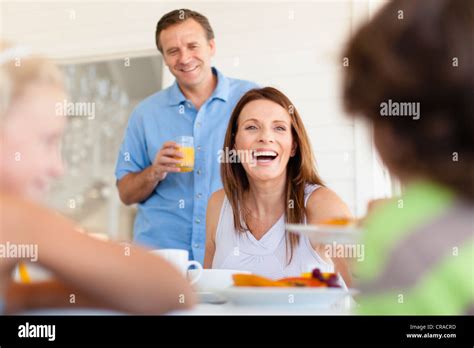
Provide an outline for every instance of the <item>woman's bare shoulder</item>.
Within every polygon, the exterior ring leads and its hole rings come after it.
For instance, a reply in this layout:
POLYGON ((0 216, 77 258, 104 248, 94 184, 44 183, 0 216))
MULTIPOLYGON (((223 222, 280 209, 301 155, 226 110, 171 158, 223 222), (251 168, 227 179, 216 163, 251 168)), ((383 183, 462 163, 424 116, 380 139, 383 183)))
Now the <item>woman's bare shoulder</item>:
POLYGON ((311 202, 318 202, 327 201, 331 202, 340 201, 342 202, 342 200, 334 191, 327 187, 321 186, 312 192, 309 198, 308 203, 311 202))
POLYGON ((327 219, 338 217, 352 217, 349 209, 343 200, 332 190, 326 187, 320 187, 311 194, 308 200, 306 208, 309 220, 313 220, 313 223, 327 219))
POLYGON ((225 193, 224 189, 220 189, 211 194, 208 201, 208 209, 215 210, 220 210, 222 206, 225 195, 225 193))
POLYGON ((225 190, 221 189, 211 194, 208 201, 206 216, 207 231, 213 236, 215 233, 217 226, 220 213, 225 195, 225 190))

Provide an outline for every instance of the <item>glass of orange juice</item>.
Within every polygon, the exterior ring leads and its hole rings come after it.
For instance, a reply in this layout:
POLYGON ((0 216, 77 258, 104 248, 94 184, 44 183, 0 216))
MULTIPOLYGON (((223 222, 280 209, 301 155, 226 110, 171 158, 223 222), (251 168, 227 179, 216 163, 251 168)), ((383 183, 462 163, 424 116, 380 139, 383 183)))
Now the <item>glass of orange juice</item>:
POLYGON ((176 165, 181 169, 181 172, 191 172, 194 167, 194 141, 192 136, 179 136, 173 140, 178 144, 180 153, 181 151, 183 155, 182 162, 176 165))

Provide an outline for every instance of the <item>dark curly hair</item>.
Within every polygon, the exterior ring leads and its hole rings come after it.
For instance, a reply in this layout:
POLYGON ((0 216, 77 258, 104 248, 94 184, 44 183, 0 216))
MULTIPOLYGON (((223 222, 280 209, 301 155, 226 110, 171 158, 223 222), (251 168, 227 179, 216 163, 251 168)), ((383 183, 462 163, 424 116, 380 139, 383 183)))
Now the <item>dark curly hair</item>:
POLYGON ((474 0, 400 0, 390 2, 379 11, 373 19, 361 27, 349 41, 342 56, 346 64, 343 81, 343 97, 345 109, 356 117, 363 116, 374 125, 375 139, 381 129, 389 130, 396 142, 395 146, 383 150, 379 147, 383 160, 394 174, 401 177, 418 176, 432 179, 452 189, 470 200, 474 200, 474 0), (419 103, 419 119, 408 117, 384 117, 381 111, 383 104, 389 101, 419 103))

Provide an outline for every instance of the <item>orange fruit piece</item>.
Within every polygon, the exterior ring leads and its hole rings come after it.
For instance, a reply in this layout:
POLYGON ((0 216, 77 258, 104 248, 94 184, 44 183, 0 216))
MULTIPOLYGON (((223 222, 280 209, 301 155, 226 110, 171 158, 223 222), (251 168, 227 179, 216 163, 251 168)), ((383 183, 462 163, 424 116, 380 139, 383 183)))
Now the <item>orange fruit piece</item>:
POLYGON ((288 287, 289 285, 284 282, 276 281, 263 277, 257 275, 249 274, 233 274, 234 286, 248 286, 281 287, 288 287))
POLYGON ((234 286, 242 286, 265 287, 327 287, 326 283, 317 279, 312 278, 300 277, 293 277, 283 278, 278 280, 274 280, 266 278, 261 276, 250 274, 233 274, 234 286))
POLYGON ((289 278, 283 278, 278 280, 279 282, 283 282, 289 285, 289 286, 298 287, 327 287, 327 284, 317 279, 312 278, 296 277, 291 277, 289 278))
POLYGON ((354 220, 346 218, 331 218, 333 219, 329 219, 322 222, 319 224, 330 225, 336 225, 341 226, 348 225, 354 222, 354 220))

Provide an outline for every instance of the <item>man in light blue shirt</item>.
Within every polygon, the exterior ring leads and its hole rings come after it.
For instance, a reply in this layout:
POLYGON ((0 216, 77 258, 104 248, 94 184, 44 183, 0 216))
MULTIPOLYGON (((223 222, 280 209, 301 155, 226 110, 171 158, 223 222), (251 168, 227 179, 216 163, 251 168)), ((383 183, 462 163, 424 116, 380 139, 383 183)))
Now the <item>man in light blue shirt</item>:
POLYGON ((221 187, 219 153, 222 148, 226 129, 232 110, 242 95, 258 85, 251 82, 228 78, 211 65, 211 59, 215 52, 214 34, 206 17, 196 12, 183 9, 173 11, 163 16, 158 23, 156 33, 156 44, 172 74, 177 78, 172 86, 145 99, 135 108, 130 118, 118 158, 116 169, 117 185, 121 199, 126 205, 138 203, 138 211, 134 227, 134 241, 152 248, 171 248, 188 250, 192 259, 203 262, 205 242, 205 219, 208 196, 221 187), (193 172, 181 172, 177 166, 182 156, 173 140, 180 136, 194 136, 195 163, 193 172))

